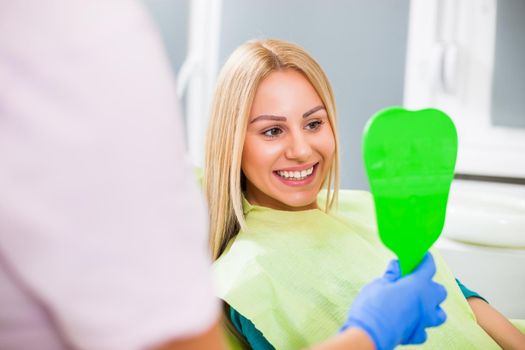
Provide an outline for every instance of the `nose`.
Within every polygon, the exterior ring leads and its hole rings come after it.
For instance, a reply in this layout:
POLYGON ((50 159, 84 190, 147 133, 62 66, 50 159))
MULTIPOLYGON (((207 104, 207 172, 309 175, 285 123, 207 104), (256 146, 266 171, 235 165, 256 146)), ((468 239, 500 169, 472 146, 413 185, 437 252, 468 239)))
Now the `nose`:
POLYGON ((286 150, 285 155, 288 159, 295 160, 301 162, 308 161, 312 153, 312 147, 309 140, 308 136, 300 132, 295 132, 297 133, 292 134, 289 140, 289 143, 286 150))

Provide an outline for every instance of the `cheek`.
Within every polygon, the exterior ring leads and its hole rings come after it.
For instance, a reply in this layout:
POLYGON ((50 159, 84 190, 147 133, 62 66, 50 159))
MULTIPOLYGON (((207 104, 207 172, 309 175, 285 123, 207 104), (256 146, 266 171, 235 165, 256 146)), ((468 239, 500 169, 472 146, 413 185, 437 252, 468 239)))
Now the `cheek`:
POLYGON ((265 142, 258 140, 254 140, 248 137, 245 142, 242 154, 241 167, 246 176, 255 176, 272 168, 275 161, 278 157, 279 149, 275 143, 271 142, 265 142))
POLYGON ((245 173, 248 169, 252 168, 252 163, 256 162, 258 158, 258 148, 255 139, 247 135, 243 147, 241 163, 241 167, 245 173))
POLYGON ((241 169, 245 176, 249 178, 250 176, 251 162, 252 158, 253 160, 252 151, 249 146, 247 148, 246 144, 245 144, 243 149, 241 161, 241 169))
POLYGON ((327 161, 331 161, 333 159, 335 152, 335 139, 331 129, 327 129, 329 130, 324 131, 322 135, 318 138, 319 144, 319 149, 320 151, 327 161))

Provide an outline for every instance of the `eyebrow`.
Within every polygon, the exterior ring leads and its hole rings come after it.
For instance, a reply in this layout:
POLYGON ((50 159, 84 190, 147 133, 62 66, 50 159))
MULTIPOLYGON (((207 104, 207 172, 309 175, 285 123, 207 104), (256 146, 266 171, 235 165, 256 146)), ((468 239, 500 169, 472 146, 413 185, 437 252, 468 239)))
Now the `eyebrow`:
MULTIPOLYGON (((260 120, 266 120, 281 121, 285 121, 288 119, 287 118, 283 116, 273 115, 260 115, 250 121, 250 124, 260 120)), ((325 108, 323 105, 319 105, 309 110, 303 114, 303 118, 305 118, 316 112, 320 110, 325 110, 325 108)))
POLYGON ((325 108, 322 104, 311 109, 303 114, 303 118, 305 118, 316 112, 320 110, 325 110, 325 108))
POLYGON ((250 121, 250 124, 260 120, 267 120, 282 121, 286 121, 286 117, 282 116, 272 115, 260 115, 250 121))

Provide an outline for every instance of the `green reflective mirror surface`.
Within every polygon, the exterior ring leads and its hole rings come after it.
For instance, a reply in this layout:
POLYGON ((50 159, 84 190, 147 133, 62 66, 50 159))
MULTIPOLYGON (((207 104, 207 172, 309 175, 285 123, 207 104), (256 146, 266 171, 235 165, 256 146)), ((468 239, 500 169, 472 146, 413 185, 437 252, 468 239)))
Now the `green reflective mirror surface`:
POLYGON ((387 247, 397 255, 403 275, 411 272, 419 263, 426 252, 438 238, 444 225, 448 195, 453 176, 457 153, 457 133, 452 120, 444 112, 434 109, 428 109, 416 111, 409 111, 402 108, 394 107, 380 111, 370 119, 365 128, 363 139, 363 150, 365 167, 374 201, 380 238, 387 247))

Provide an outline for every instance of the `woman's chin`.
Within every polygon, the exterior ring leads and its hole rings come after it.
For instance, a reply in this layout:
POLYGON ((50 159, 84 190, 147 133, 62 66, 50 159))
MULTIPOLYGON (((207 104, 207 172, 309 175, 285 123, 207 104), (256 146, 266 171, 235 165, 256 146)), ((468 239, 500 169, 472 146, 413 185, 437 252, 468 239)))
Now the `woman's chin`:
POLYGON ((318 208, 317 201, 317 196, 313 197, 315 198, 298 198, 295 200, 290 200, 289 198, 284 202, 282 203, 284 207, 286 207, 285 211, 286 210, 291 211, 300 211, 305 210, 314 209, 318 208))

